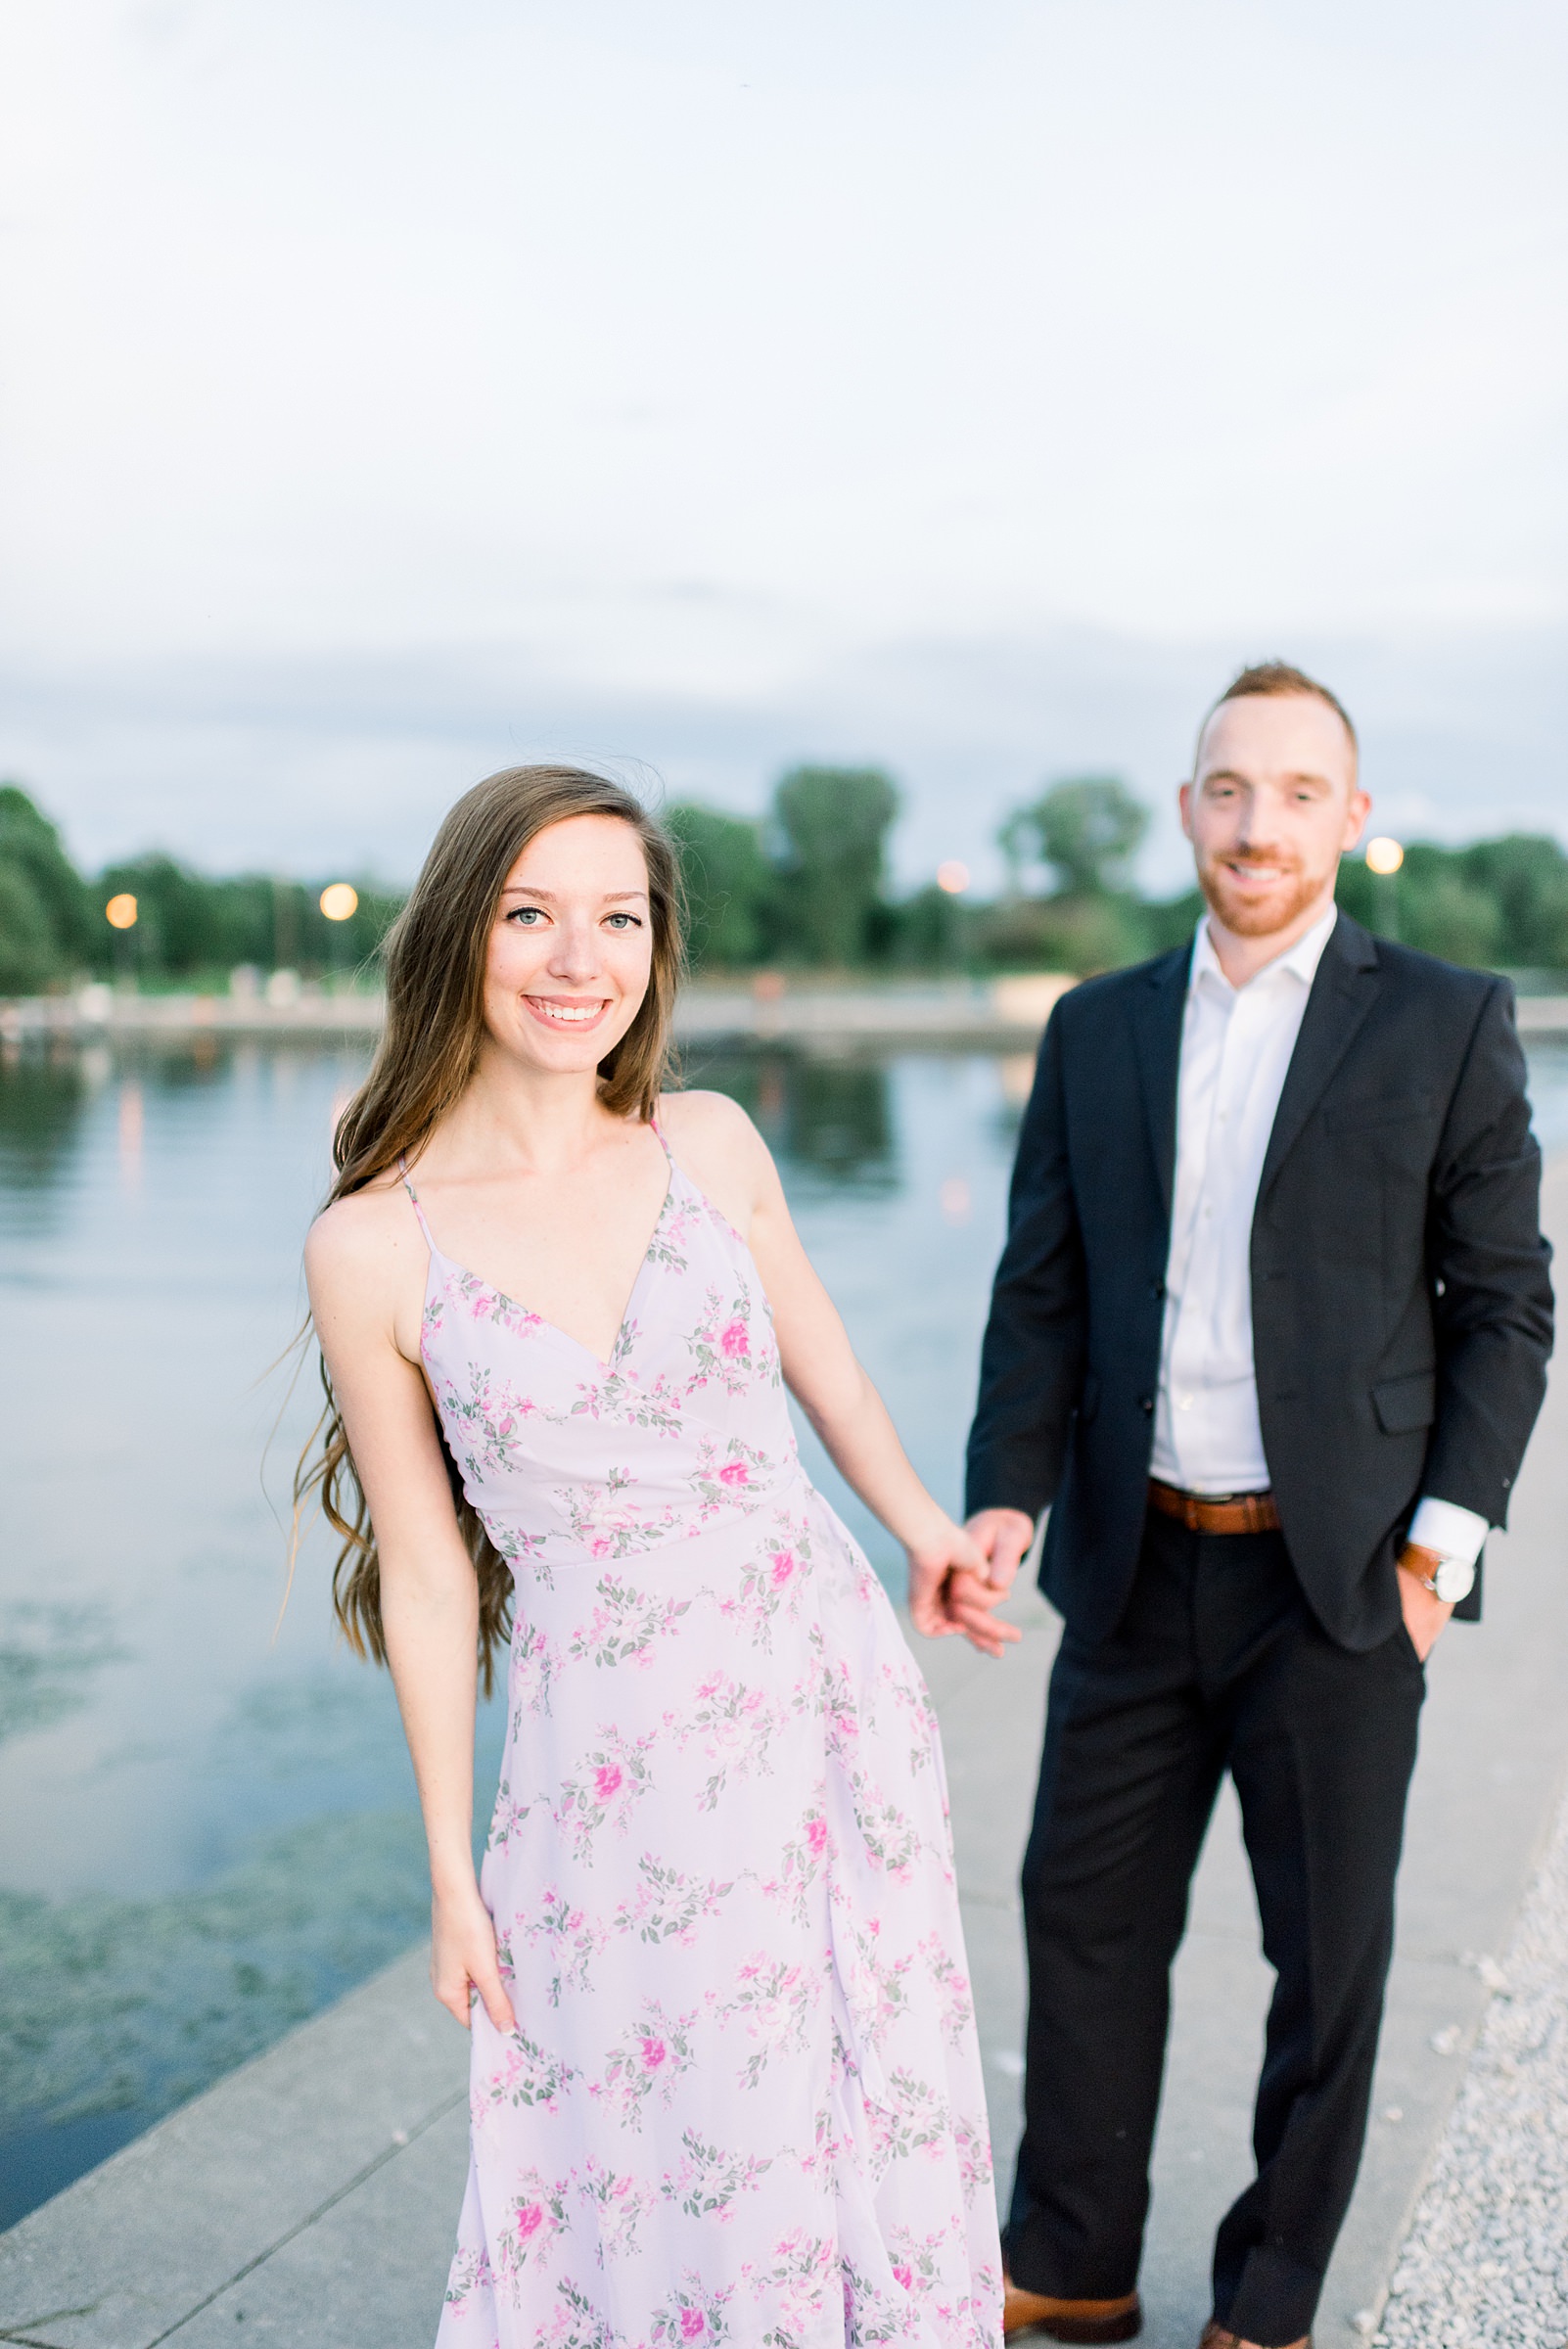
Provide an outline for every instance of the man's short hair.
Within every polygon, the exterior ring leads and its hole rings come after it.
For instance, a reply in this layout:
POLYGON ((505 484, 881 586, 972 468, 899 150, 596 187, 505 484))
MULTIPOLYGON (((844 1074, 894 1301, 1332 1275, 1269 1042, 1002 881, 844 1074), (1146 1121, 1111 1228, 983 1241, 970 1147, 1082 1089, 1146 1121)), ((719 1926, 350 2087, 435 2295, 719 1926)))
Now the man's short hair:
POLYGON ((1359 755, 1359 741, 1353 721, 1334 692, 1299 668, 1280 660, 1252 665, 1242 669, 1208 711, 1200 726, 1198 741, 1200 749, 1204 731, 1220 708, 1232 701, 1248 697, 1270 698, 1303 695, 1317 699, 1333 711, 1344 726, 1355 754, 1359 755))

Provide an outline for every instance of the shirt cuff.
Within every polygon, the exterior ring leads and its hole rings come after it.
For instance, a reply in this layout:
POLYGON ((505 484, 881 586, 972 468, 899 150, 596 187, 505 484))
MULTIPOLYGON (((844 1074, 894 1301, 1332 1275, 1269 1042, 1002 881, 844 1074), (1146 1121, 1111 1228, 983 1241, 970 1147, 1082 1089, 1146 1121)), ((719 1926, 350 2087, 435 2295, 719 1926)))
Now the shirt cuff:
POLYGON ((1474 1565, 1491 1529, 1488 1520, 1472 1510, 1429 1496, 1419 1500, 1406 1540, 1463 1565, 1474 1565))

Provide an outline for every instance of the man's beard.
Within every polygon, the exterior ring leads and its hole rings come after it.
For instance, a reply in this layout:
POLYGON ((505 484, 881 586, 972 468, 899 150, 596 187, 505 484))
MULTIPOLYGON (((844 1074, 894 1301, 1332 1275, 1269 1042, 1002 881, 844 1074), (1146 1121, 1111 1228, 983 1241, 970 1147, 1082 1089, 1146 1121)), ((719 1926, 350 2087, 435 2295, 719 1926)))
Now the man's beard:
POLYGON ((1281 864, 1279 857, 1255 858, 1232 856, 1228 863, 1278 874, 1278 888, 1264 899, 1235 888, 1227 863, 1217 858, 1200 860, 1198 874, 1201 890, 1214 914, 1226 930, 1239 937, 1267 937, 1288 928, 1317 898, 1323 887, 1322 879, 1310 877, 1298 863, 1281 864))

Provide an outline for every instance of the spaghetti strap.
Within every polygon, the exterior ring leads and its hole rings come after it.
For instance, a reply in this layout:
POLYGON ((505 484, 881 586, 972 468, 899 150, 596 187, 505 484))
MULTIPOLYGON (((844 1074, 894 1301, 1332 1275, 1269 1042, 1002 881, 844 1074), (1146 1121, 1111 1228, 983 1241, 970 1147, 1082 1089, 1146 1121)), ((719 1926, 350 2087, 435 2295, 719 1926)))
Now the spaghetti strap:
POLYGON ((432 1253, 438 1253, 417 1194, 408 1174, 405 1154, 399 1154, 397 1164, 400 1176, 411 1203, 421 1230, 432 1253))

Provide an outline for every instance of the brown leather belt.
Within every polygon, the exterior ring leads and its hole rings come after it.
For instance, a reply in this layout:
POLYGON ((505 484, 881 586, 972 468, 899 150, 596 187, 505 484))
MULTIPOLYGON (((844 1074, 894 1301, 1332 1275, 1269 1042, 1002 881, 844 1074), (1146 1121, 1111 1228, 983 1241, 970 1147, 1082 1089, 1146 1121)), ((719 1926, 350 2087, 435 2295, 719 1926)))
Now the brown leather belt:
POLYGON ((1208 1535, 1249 1534, 1278 1530, 1281 1521, 1270 1490, 1220 1497, 1199 1496, 1151 1478, 1148 1484, 1149 1506, 1184 1524, 1188 1530, 1208 1535))

